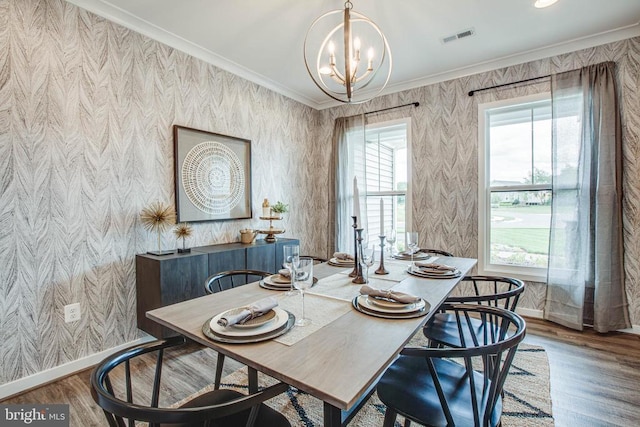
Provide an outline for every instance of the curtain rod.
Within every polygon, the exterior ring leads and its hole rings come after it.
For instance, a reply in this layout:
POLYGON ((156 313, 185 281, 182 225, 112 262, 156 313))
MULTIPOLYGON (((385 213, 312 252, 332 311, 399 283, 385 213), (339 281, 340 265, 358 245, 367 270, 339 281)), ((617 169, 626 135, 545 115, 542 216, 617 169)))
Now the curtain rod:
POLYGON ((420 105, 419 102, 414 102, 410 103, 398 106, 390 107, 369 112, 363 113, 365 115, 373 114, 377 113, 394 109, 401 108, 413 105, 414 107, 418 107, 420 105))
POLYGON ((551 77, 551 75, 543 75, 545 76, 541 76, 522 80, 518 81, 496 85, 488 87, 472 90, 468 92, 468 96, 472 97, 477 92, 479 92, 507 86, 523 83, 538 80, 545 79, 551 77))
POLYGON ((419 102, 414 102, 410 103, 397 106, 390 107, 372 111, 354 115, 350 116, 346 116, 342 118, 348 118, 378 113, 390 110, 395 109, 411 106, 417 107, 420 105, 419 102))

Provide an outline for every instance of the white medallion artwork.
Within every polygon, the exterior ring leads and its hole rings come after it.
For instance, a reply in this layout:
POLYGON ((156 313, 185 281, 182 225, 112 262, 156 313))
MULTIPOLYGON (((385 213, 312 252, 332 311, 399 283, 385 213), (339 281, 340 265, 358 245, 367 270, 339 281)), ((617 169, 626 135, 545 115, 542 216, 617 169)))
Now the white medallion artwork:
POLYGON ((214 215, 220 215, 229 212, 244 199, 245 175, 243 164, 236 154, 230 148, 223 144, 211 141, 205 141, 194 146, 185 157, 182 168, 182 184, 187 197, 196 208, 203 212, 214 215))

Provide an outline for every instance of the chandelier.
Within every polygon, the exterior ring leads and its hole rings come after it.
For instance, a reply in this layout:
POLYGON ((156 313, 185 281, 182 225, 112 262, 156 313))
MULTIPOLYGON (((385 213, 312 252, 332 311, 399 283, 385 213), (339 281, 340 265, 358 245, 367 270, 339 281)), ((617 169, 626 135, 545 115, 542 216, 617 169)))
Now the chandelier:
POLYGON ((391 52, 386 38, 378 26, 367 17, 354 11, 351 1, 346 1, 343 9, 333 10, 320 16, 311 25, 304 39, 304 60, 307 71, 318 88, 332 99, 345 103, 359 103, 364 102, 376 96, 387 86, 392 70, 392 61, 391 52), (366 49, 366 61, 363 60, 362 49, 366 49), (343 20, 338 20, 341 14, 343 20))

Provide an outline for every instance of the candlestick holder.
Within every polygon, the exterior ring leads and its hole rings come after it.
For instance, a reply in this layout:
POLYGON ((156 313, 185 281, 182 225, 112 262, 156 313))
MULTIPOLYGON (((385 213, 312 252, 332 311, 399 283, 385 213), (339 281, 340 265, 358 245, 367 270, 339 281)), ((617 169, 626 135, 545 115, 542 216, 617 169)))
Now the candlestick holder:
POLYGON ((356 248, 356 255, 355 259, 356 275, 352 281, 352 283, 359 284, 364 284, 368 282, 363 276, 363 270, 358 258, 358 253, 362 254, 362 239, 363 241, 362 234, 363 228, 356 228, 355 230, 357 235, 356 240, 357 241, 356 248))
POLYGON ((358 275, 358 252, 357 241, 358 235, 356 230, 357 228, 357 216, 352 216, 353 223, 352 226, 354 230, 354 269, 349 273, 349 277, 357 277, 358 275))
POLYGON ((389 271, 385 269, 384 264, 384 255, 385 237, 387 236, 381 235, 379 236, 380 240, 380 249, 381 247, 380 263, 378 268, 375 272, 375 274, 382 275, 390 274, 389 273, 389 271))

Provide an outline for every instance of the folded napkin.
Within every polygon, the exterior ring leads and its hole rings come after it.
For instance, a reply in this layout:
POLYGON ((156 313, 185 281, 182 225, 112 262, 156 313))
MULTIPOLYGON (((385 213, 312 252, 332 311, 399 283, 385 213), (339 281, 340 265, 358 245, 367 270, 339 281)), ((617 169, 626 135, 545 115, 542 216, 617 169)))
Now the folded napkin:
POLYGON ((360 289, 360 294, 375 297, 385 298, 394 301, 406 304, 415 303, 419 302, 421 298, 412 295, 397 291, 376 289, 370 287, 364 284, 360 289))
POLYGON ((355 261, 353 255, 347 253, 341 252, 335 252, 333 255, 333 257, 339 260, 355 261))
POLYGON ((454 272, 457 270, 456 267, 442 264, 432 263, 419 262, 415 262, 415 265, 422 268, 440 271, 449 271, 454 272))
POLYGON ((268 297, 257 301, 243 308, 240 312, 236 314, 223 316, 217 321, 218 325, 225 327, 237 324, 242 324, 252 319, 263 315, 278 305, 277 300, 273 297, 268 297))
POLYGON ((280 269, 278 272, 280 276, 285 279, 290 280, 291 272, 287 269, 280 269))
MULTIPOLYGON (((290 283, 291 278, 291 274, 288 269, 282 269, 277 273, 282 277, 279 277, 283 280, 289 281, 290 283)), ((300 271, 298 272, 297 273, 297 280, 304 280, 308 278, 308 273, 307 273, 300 271)))

